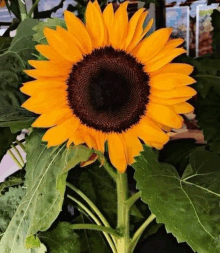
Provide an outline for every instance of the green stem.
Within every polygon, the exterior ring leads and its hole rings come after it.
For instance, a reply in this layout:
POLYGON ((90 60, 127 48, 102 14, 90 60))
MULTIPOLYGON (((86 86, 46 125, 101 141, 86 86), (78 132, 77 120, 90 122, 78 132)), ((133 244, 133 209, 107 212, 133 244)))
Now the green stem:
MULTIPOLYGON (((74 191, 84 199, 97 215, 105 226, 106 227, 111 228, 110 224, 108 222, 104 216, 101 212, 96 206, 86 195, 73 185, 68 182, 65 184, 71 189, 74 191)), ((112 238, 114 242, 116 242, 114 238, 114 237, 112 238)))
POLYGON ((21 147, 24 152, 25 152, 25 147, 20 141, 16 140, 16 143, 21 147))
POLYGON ((29 19, 30 18, 35 9, 40 1, 41 0, 36 0, 32 6, 28 14, 29 19))
POLYGON ((141 197, 141 191, 140 191, 136 193, 128 199, 128 200, 124 203, 128 206, 126 207, 130 209, 133 204, 141 197))
POLYGON ((20 12, 21 21, 25 20, 27 17, 27 12, 26 7, 25 0, 18 0, 18 1, 20 12))
POLYGON ((154 214, 151 214, 148 218, 140 227, 135 233, 132 239, 129 244, 129 248, 131 253, 133 252, 136 245, 139 239, 146 228, 156 217, 154 214))
POLYGON ((8 150, 9 153, 12 158, 18 166, 21 170, 23 167, 20 163, 12 152, 11 150, 8 150))
POLYGON ((99 151, 95 151, 96 155, 97 154, 99 158, 98 158, 100 162, 109 174, 113 179, 116 183, 117 178, 117 174, 115 173, 115 169, 108 163, 104 155, 99 151))
MULTIPOLYGON (((100 226, 102 225, 101 223, 93 213, 82 203, 75 198, 69 195, 66 196, 78 204, 82 209, 86 211, 89 216, 94 220, 96 224, 100 226)), ((112 241, 110 236, 105 232, 103 232, 111 248, 114 253, 117 253, 114 243, 112 241)))
POLYGON ((128 187, 127 176, 126 172, 122 174, 118 172, 117 179, 117 186, 118 206, 118 216, 117 229, 124 235, 119 239, 117 241, 117 252, 120 253, 128 253, 127 248, 129 244, 130 237, 129 232, 129 208, 127 208, 126 201, 128 197, 128 187))
POLYGON ((105 227, 103 226, 101 226, 93 224, 72 224, 74 225, 69 225, 67 226, 71 228, 72 229, 85 229, 96 230, 100 231, 105 232, 112 235, 117 238, 120 238, 120 236, 114 229, 105 227))
POLYGON ((22 156, 21 155, 19 151, 15 146, 14 144, 11 144, 12 147, 15 151, 19 157, 22 165, 23 167, 25 164, 25 163, 22 156))

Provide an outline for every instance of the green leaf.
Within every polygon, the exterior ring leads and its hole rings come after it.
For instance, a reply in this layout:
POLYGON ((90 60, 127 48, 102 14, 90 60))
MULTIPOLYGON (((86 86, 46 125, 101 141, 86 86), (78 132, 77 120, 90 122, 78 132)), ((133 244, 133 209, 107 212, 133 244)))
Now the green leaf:
POLYGON ((0 36, 0 53, 2 53, 9 48, 10 44, 11 44, 12 38, 10 37, 6 37, 0 36))
POLYGON ((46 245, 49 250, 49 252, 56 253, 81 253, 80 248, 79 240, 79 236, 69 227, 70 223, 66 222, 60 222, 56 227, 48 230, 49 231, 39 233, 39 237, 42 242, 46 245))
POLYGON ((12 134, 9 128, 3 127, 5 128, 0 128, 0 161, 1 161, 3 157, 6 153, 12 143, 16 138, 16 135, 12 134))
MULTIPOLYGON (((67 149, 63 143, 63 145, 51 148, 47 148, 46 144, 41 141, 43 135, 46 131, 38 130, 40 131, 34 130, 27 139, 26 147, 27 156, 26 175, 26 179, 25 183, 27 187, 27 192, 16 212, 6 232, 7 232, 2 239, 2 243, 0 246, 0 252, 15 252, 18 248, 22 252, 31 252, 26 249, 33 247, 39 247, 40 243, 39 238, 34 235, 39 231, 44 231, 48 229, 61 211, 64 197, 65 187, 66 187, 65 182, 67 174, 66 166, 70 160, 73 163, 72 159, 75 157, 78 163, 79 159, 78 154, 81 146, 67 149)), ((88 154, 84 155, 82 154, 81 161, 85 161, 89 158, 88 154)))
POLYGON ((219 172, 220 157, 208 151, 194 151, 190 157, 190 164, 187 168, 181 179, 174 167, 168 164, 159 163, 151 149, 145 146, 141 156, 136 158, 137 161, 134 165, 135 171, 135 178, 137 182, 137 188, 142 191, 142 200, 149 205, 152 212, 157 218, 157 222, 165 224, 167 232, 172 232, 179 242, 186 242, 191 246, 193 250, 200 253, 213 252, 217 253, 220 252, 220 242, 219 238, 220 230, 220 214, 219 210, 220 190, 220 170, 219 172))
POLYGON ((19 106, 26 100, 26 96, 20 92, 19 88, 22 83, 22 78, 25 74, 23 73, 23 69, 28 67, 27 61, 33 58, 33 55, 36 51, 35 47, 36 43, 32 40, 34 32, 31 28, 40 22, 33 19, 26 19, 18 26, 16 35, 13 39, 10 46, 7 51, 0 55, 0 127, 10 127, 13 132, 17 132, 28 126, 29 128, 34 119, 35 114, 29 112, 19 106))
POLYGON ((61 19, 57 18, 48 18, 46 22, 38 22, 40 23, 35 26, 34 25, 33 29, 35 32, 35 34, 33 36, 33 40, 39 43, 40 44, 48 44, 43 32, 44 28, 47 27, 48 27, 55 30, 56 28, 56 26, 60 26, 66 28, 65 21, 61 19))
MULTIPOLYGON (((4 195, 0 196, 0 233, 1 234, 3 234, 6 230, 17 208, 25 194, 25 189, 19 186, 20 187, 16 188, 10 187, 8 193, 7 191, 4 195)), ((0 240, 2 236, 0 235, 0 240)))
MULTIPOLYGON (((110 253, 111 251, 101 232, 89 230, 75 230, 75 233, 79 235, 78 239, 80 244, 80 253, 101 253, 105 252, 106 253, 110 253)), ((81 214, 80 215, 80 216, 75 219, 73 223, 74 224, 81 224, 85 223, 86 224, 91 223, 91 222, 85 215, 81 214)))

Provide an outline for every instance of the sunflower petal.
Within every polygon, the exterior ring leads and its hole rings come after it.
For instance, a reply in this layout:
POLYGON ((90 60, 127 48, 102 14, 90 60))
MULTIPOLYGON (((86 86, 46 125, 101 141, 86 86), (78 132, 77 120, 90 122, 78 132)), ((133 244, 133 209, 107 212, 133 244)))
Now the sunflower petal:
POLYGON ((180 114, 191 113, 194 111, 194 107, 190 104, 186 102, 182 102, 184 103, 181 103, 170 106, 172 110, 173 109, 176 113, 180 114))
POLYGON ((172 31, 172 29, 170 28, 163 28, 156 31, 139 43, 137 47, 136 47, 130 52, 134 55, 139 59, 140 59, 141 62, 146 63, 150 60, 156 55, 160 52, 167 42, 169 38, 172 31))
MULTIPOLYGON (((126 37, 126 41, 124 46, 125 50, 131 42, 133 38, 137 28, 138 20, 140 19, 141 15, 145 9, 143 8, 140 9, 136 12, 134 14, 129 22, 128 27, 128 33, 126 37)), ((142 34, 142 31, 141 32, 142 34)))
POLYGON ((165 98, 161 98, 154 96, 151 94, 150 94, 149 98, 151 102, 152 102, 164 105, 172 105, 184 102, 190 99, 190 97, 173 98, 171 99, 167 98, 169 99, 165 98))
POLYGON ((133 164, 135 161, 134 157, 138 156, 139 155, 142 150, 143 152, 143 147, 138 138, 132 131, 132 133, 128 131, 127 133, 123 134, 126 145, 128 157, 128 164, 133 164))
POLYGON ((53 110, 48 113, 40 115, 35 121, 32 125, 32 127, 39 127, 44 128, 53 126, 58 124, 58 125, 62 123, 64 121, 70 118, 72 118, 74 117, 69 108, 59 108, 61 109, 53 110))
POLYGON ((70 48, 73 43, 78 46, 78 48, 81 52, 82 53, 86 54, 86 50, 85 49, 76 37, 72 35, 72 34, 62 27, 57 26, 56 29, 57 32, 68 45, 70 48))
POLYGON ((111 162, 116 169, 121 173, 124 173, 127 167, 126 156, 126 151, 124 150, 124 146, 121 139, 118 135, 119 134, 109 134, 107 138, 108 138, 109 157, 110 157, 111 162))
POLYGON ((98 159, 98 155, 94 153, 92 153, 87 161, 82 162, 80 163, 80 167, 85 167, 93 163, 98 159))
POLYGON ((145 65, 144 70, 147 72, 151 72, 156 71, 163 67, 167 64, 169 63, 175 58, 180 55, 187 52, 186 51, 186 50, 182 48, 175 48, 177 49, 173 49, 170 53, 154 62, 150 63, 145 65))
POLYGON ((181 63, 170 63, 168 64, 159 70, 154 72, 151 72, 150 74, 151 76, 164 73, 179 73, 187 75, 189 75, 193 72, 194 68, 193 66, 187 64, 181 63))
POLYGON ((103 18, 105 26, 107 30, 108 38, 108 43, 107 43, 109 46, 109 40, 111 39, 109 39, 112 33, 113 33, 114 17, 114 12, 112 3, 109 3, 104 10, 103 14, 103 18))
POLYGON ((90 53, 92 50, 92 42, 88 32, 84 24, 80 19, 75 16, 75 14, 68 11, 64 11, 64 16, 68 31, 74 36, 75 36, 82 45, 85 50, 86 53, 90 53))
POLYGON ((187 97, 191 97, 195 95, 196 95, 197 92, 192 88, 187 86, 183 86, 185 87, 179 87, 171 90, 165 91, 160 90, 153 88, 151 88, 151 94, 154 96, 164 98, 174 98, 187 97))
POLYGON ((62 124, 49 129, 45 134, 42 139, 43 141, 47 141, 48 143, 48 147, 52 146, 56 146, 61 144, 66 141, 69 137, 69 133, 75 131, 75 130, 78 126, 78 121, 74 120, 76 119, 71 118, 62 123, 62 124))
POLYGON ((114 22, 113 31, 110 37, 110 44, 115 48, 122 49, 125 43, 126 38, 128 31, 128 18, 127 7, 129 3, 129 1, 125 1, 124 3, 120 5, 115 14, 114 22))
POLYGON ((54 30, 47 27, 45 27, 44 30, 44 34, 50 46, 51 46, 66 59, 70 61, 75 63, 80 60, 82 59, 82 54, 76 44, 74 43, 64 41, 57 31, 54 31, 54 30), (71 47, 70 45, 71 43, 71 47))
POLYGON ((93 48, 98 48, 102 46, 103 46, 104 41, 105 29, 103 22, 102 16, 101 15, 97 8, 95 7, 91 1, 90 0, 87 6, 85 14, 86 20, 86 27, 89 34, 92 40, 93 48))
POLYGON ((192 84, 196 82, 195 79, 192 78, 187 75, 179 73, 165 73, 156 75, 150 77, 150 81, 149 85, 154 88, 161 90, 169 90, 188 85, 192 84))
POLYGON ((38 52, 39 52, 45 57, 50 60, 58 62, 61 61, 67 61, 66 59, 61 56, 58 52, 54 50, 51 46, 47 45, 36 45, 35 47, 38 52))
MULTIPOLYGON (((147 115, 151 118, 163 124, 173 128, 181 128, 183 123, 183 119, 172 110, 168 107, 164 105, 154 103, 150 103, 147 108, 147 115)), ((157 142, 156 139, 155 141, 157 142)))
POLYGON ((53 89, 61 89, 65 90, 67 86, 66 86, 65 82, 53 80, 47 79, 49 80, 36 80, 24 83, 24 86, 19 89, 24 93, 28 95, 32 95, 36 94, 41 91, 53 89))

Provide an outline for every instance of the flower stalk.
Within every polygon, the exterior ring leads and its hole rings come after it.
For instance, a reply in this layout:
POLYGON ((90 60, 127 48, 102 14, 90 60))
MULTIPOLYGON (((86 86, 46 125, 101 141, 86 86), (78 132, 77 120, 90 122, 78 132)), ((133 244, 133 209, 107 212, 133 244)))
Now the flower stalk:
POLYGON ((21 21, 25 20, 27 17, 27 11, 26 7, 25 0, 18 0, 18 1, 20 12, 21 21))
POLYGON ((118 205, 118 216, 117 227, 118 231, 122 234, 122 237, 117 240, 117 252, 120 253, 128 253, 128 248, 130 238, 129 231, 129 209, 127 205, 126 206, 126 201, 128 197, 128 186, 127 175, 126 173, 120 174, 122 173, 118 173, 117 176, 117 185, 118 205))

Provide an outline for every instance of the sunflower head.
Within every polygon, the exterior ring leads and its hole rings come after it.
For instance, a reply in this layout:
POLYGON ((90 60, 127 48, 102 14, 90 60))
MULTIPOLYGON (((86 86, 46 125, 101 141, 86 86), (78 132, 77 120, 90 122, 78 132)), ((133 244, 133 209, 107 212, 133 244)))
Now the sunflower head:
POLYGON ((6 6, 6 4, 4 0, 0 0, 0 8, 2 8, 6 6))
POLYGON ((109 156, 113 165, 122 173, 126 170, 127 165, 135 162, 134 158, 143 150, 141 141, 154 148, 161 149, 169 139, 168 132, 173 128, 181 128, 184 119, 179 115, 193 111, 193 107, 186 101, 196 94, 195 90, 188 86, 196 81, 188 75, 194 70, 191 65, 170 62, 180 54, 186 53, 184 49, 178 47, 183 43, 183 39, 170 39, 172 28, 163 28, 146 37, 145 36, 152 26, 152 19, 143 30, 143 23, 148 13, 144 8, 139 9, 129 21, 127 11, 128 1, 121 4, 115 13, 111 2, 102 12, 97 1, 88 3, 85 15, 87 24, 82 23, 73 13, 65 10, 64 15, 67 29, 57 26, 55 31, 46 27, 43 31, 49 45, 37 45, 36 49, 49 60, 45 61, 28 61, 35 69, 24 71, 36 80, 24 84, 21 91, 31 96, 22 106, 31 111, 40 114, 32 127, 49 128, 42 139, 48 142, 48 147, 55 146, 67 141, 67 148, 73 143, 77 145, 84 143, 90 148, 104 152, 104 143, 108 141, 109 156))

